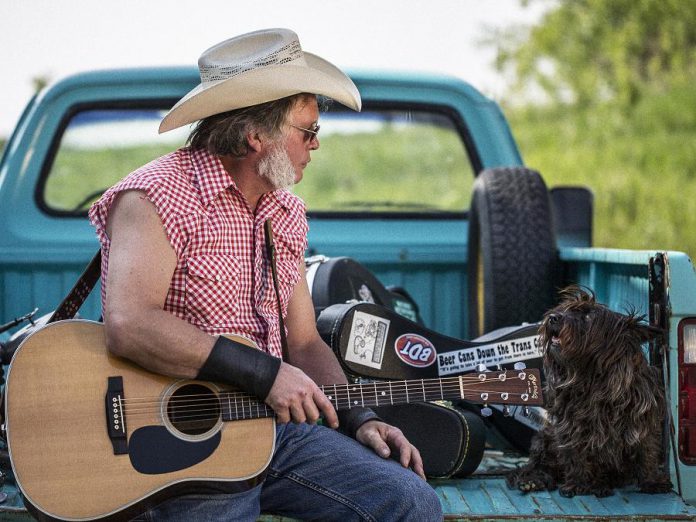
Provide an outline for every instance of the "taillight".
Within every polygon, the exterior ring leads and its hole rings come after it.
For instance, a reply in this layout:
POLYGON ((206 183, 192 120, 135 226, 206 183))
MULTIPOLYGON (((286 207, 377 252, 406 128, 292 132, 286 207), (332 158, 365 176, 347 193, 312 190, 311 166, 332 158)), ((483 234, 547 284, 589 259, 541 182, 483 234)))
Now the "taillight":
POLYGON ((696 318, 690 318, 681 321, 678 330, 679 367, 678 372, 679 377, 678 390, 678 432, 679 458, 686 464, 696 464, 696 318))

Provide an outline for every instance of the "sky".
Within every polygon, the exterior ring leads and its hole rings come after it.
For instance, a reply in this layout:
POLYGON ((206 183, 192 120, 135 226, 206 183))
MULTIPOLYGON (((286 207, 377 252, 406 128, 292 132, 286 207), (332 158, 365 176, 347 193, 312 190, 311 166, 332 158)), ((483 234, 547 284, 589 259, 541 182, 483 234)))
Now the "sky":
POLYGON ((160 65, 195 65, 201 52, 217 42, 250 31, 272 27, 287 27, 298 33, 303 48, 345 68, 406 70, 451 74, 468 81, 488 95, 498 97, 504 92, 506 80, 493 69, 494 51, 479 44, 489 30, 517 24, 530 24, 539 19, 549 1, 535 2, 523 8, 518 0, 318 0, 313 2, 280 0, 198 0, 186 3, 174 0, 0 0, 0 72, 0 137, 9 135, 33 91, 32 78, 45 77, 54 80, 76 72, 117 67, 160 65))

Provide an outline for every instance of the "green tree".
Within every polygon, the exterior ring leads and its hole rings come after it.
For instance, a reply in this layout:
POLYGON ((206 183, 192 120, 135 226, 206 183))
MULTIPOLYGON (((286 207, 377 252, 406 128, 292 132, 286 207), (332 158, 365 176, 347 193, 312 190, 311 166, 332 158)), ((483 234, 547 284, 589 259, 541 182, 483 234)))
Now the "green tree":
POLYGON ((553 100, 576 102, 580 107, 606 101, 618 102, 622 108, 633 108, 647 91, 654 93, 663 92, 675 84, 685 84, 696 77, 696 3, 692 0, 555 0, 537 25, 531 28, 513 27, 500 32, 490 39, 497 47, 496 67, 501 71, 512 70, 518 88, 529 86, 531 82, 541 87, 553 100))

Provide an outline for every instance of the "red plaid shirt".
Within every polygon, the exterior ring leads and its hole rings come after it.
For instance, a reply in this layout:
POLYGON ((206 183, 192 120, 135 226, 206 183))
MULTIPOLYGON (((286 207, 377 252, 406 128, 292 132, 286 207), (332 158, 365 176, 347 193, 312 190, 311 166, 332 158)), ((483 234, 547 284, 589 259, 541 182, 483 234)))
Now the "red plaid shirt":
POLYGON ((303 201, 288 191, 280 190, 264 194, 259 201, 255 214, 218 159, 206 151, 183 148, 150 163, 132 173, 106 192, 90 210, 89 215, 102 246, 102 304, 104 308, 110 243, 105 231, 108 211, 118 192, 131 189, 144 191, 156 208, 177 258, 177 263, 164 304, 164 309, 211 334, 233 333, 250 338, 270 354, 281 357, 277 303, 265 248, 263 223, 268 219, 272 219, 282 311, 285 317, 289 299, 301 276, 299 267, 304 255, 308 228, 303 201))

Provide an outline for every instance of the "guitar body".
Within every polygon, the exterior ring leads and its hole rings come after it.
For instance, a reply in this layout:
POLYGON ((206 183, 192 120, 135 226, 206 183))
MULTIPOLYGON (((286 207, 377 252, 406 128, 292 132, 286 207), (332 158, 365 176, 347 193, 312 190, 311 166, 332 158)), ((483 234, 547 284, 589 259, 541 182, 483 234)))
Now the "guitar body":
POLYGON ((193 426, 177 419, 177 412, 169 407, 171 397, 187 397, 203 391, 206 397, 214 396, 218 388, 215 384, 173 379, 151 373, 127 361, 109 355, 105 347, 103 325, 91 321, 71 320, 52 323, 29 336, 18 349, 9 369, 5 391, 8 447, 16 479, 29 504, 49 518, 76 520, 89 520, 133 516, 155 502, 193 490, 231 491, 262 473, 271 460, 275 439, 274 418, 262 418, 225 422, 215 419, 202 426, 193 426), (123 418, 126 424, 126 438, 121 447, 110 438, 108 404, 112 400, 116 420, 123 418), (120 399, 107 398, 110 378, 120 377, 120 391, 128 404, 127 415, 120 416, 120 399))

